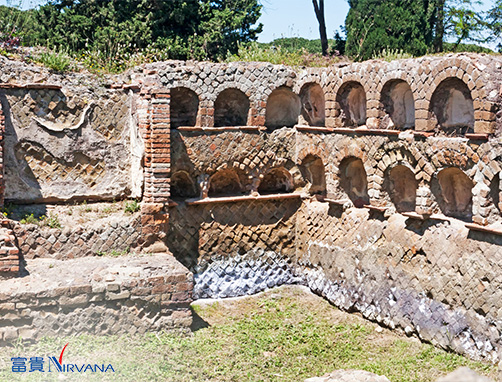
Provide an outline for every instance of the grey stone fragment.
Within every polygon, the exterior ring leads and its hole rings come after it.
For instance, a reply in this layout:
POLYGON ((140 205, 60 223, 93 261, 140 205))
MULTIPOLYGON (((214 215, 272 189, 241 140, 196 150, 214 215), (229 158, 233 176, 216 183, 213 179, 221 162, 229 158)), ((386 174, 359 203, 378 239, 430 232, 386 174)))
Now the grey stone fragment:
POLYGON ((316 377, 305 380, 305 382, 390 382, 386 377, 377 375, 366 371, 356 370, 338 370, 331 373, 321 377, 316 377))
POLYGON ((452 373, 448 375, 437 380, 437 382, 494 382, 494 381, 486 377, 478 375, 477 373, 470 369, 466 367, 461 367, 452 373))

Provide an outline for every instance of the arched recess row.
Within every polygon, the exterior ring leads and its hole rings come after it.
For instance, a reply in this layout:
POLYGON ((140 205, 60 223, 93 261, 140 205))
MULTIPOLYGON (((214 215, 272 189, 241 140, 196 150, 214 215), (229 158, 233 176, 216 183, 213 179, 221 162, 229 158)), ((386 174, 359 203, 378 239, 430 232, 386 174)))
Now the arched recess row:
POLYGON ((268 98, 266 108, 265 125, 269 130, 273 130, 284 127, 294 127, 298 122, 298 118, 301 112, 301 104, 300 97, 293 92, 289 87, 281 86, 273 91, 268 98))
POLYGON ((199 98, 193 90, 183 87, 178 87, 170 89, 170 118, 171 128, 176 128, 184 126, 188 126, 191 127, 196 125, 199 106, 199 98))
POLYGON ((396 209, 399 212, 404 212, 415 211, 416 207, 416 197, 418 186, 418 181, 416 180, 414 172, 407 165, 399 164, 386 170, 384 182, 384 187, 396 209))
POLYGON ((413 128, 415 125, 415 102, 411 88, 405 80, 395 79, 387 82, 382 89, 380 99, 380 106, 384 113, 380 127, 387 129, 402 129, 413 128))
POLYGON ((303 85, 300 91, 301 109, 301 114, 304 120, 309 126, 324 127, 325 125, 326 114, 325 109, 325 96, 322 87, 317 83, 313 82, 303 85))
POLYGON ((250 102, 248 97, 241 90, 233 88, 229 88, 222 91, 217 98, 214 105, 214 127, 239 126, 243 126, 247 125, 249 111, 250 109, 250 102))
POLYGON ((355 127, 363 125, 366 123, 366 114, 367 106, 366 93, 363 87, 359 82, 353 81, 348 81, 341 85, 336 95, 336 101, 340 110, 339 120, 341 125, 345 127, 355 127))
POLYGON ((474 132, 474 107, 471 92, 466 84, 461 80, 454 77, 443 80, 437 87, 432 96, 429 106, 429 123, 439 132, 449 136, 454 135, 461 135, 474 132))
POLYGON ((435 194, 438 205, 441 211, 444 215, 466 220, 472 219, 472 191, 474 183, 460 168, 450 167, 441 170, 433 180, 431 187, 432 192, 435 194))
POLYGON ((361 208, 365 205, 369 204, 368 185, 367 175, 362 161, 360 158, 352 157, 347 157, 342 160, 339 167, 339 173, 340 185, 349 198, 357 208, 361 208))

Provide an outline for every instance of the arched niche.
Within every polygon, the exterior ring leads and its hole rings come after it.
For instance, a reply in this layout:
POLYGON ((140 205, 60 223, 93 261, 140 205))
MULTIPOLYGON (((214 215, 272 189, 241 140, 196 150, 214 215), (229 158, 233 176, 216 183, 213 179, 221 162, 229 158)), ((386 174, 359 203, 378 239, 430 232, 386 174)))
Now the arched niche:
POLYGON ((366 95, 363 87, 359 82, 351 81, 343 84, 340 88, 337 94, 336 100, 341 110, 341 118, 343 126, 350 127, 354 127, 366 124, 366 95))
POLYGON ((502 187, 501 189, 502 184, 501 182, 502 172, 498 174, 495 174, 493 178, 490 183, 490 194, 489 196, 490 200, 496 208, 500 211, 502 210, 502 204, 501 206, 502 196, 502 187))
POLYGON ((456 217, 463 219, 470 219, 472 216, 472 193, 473 183, 469 177, 461 170, 453 167, 441 170, 436 177, 439 182, 440 192, 438 199, 439 206, 444 215, 456 217))
POLYGON ((247 122, 250 105, 249 99, 243 92, 237 89, 232 88, 222 91, 218 96, 214 105, 214 127, 237 126, 243 126, 247 125, 247 122))
POLYGON ((415 211, 416 203, 416 196, 418 184, 414 174, 411 169, 404 165, 398 165, 387 171, 387 175, 385 181, 385 188, 389 195, 398 212, 415 211))
POLYGON ((312 126, 325 127, 325 99, 324 92, 320 85, 316 83, 308 83, 303 86, 300 92, 301 108, 301 113, 308 125, 312 126))
POLYGON ((190 198, 198 196, 197 188, 195 182, 189 174, 188 172, 181 170, 176 172, 171 176, 171 198, 190 198))
POLYGON ((296 125, 301 111, 301 103, 299 97, 289 88, 284 86, 276 89, 271 93, 267 101, 266 112, 266 125, 268 129, 272 130, 284 127, 292 127, 296 125))
POLYGON ((413 94, 411 89, 407 82, 402 80, 391 80, 384 85, 381 95, 381 102, 386 115, 384 118, 382 127, 392 129, 402 129, 413 128, 415 125, 415 106, 413 94))
POLYGON ((288 193, 293 191, 293 179, 291 174, 283 167, 274 168, 267 172, 261 181, 258 188, 258 192, 263 195, 267 194, 284 193, 288 193))
POLYGON ((326 181, 325 168, 321 158, 313 155, 309 154, 303 160, 300 168, 302 173, 303 177, 309 185, 309 194, 326 194, 326 181))
POLYGON ((433 117, 436 121, 436 125, 447 134, 462 134, 474 132, 474 110, 472 97, 469 89, 463 81, 457 78, 448 78, 440 83, 433 94, 430 103, 430 111, 433 117))
POLYGON ((340 185, 353 203, 355 207, 360 208, 369 203, 368 188, 367 175, 362 160, 354 157, 350 157, 343 159, 340 165, 340 185))
POLYGON ((199 99, 196 93, 190 89, 181 87, 171 89, 170 94, 170 118, 171 128, 176 128, 182 126, 195 126, 196 124, 199 105, 199 99))
POLYGON ((208 196, 210 197, 233 196, 242 194, 243 190, 242 184, 239 176, 236 170, 232 168, 218 171, 209 178, 209 187, 208 196))

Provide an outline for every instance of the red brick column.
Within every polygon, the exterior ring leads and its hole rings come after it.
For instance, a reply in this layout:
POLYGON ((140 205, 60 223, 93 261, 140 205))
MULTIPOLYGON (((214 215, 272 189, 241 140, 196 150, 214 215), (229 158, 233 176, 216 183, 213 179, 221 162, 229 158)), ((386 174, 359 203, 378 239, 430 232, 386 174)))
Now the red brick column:
POLYGON ((166 207, 169 201, 170 193, 170 95, 169 88, 142 93, 141 109, 139 111, 139 123, 145 145, 145 184, 144 197, 141 210, 142 214, 142 230, 144 246, 148 246, 163 239, 167 230, 168 214, 166 207))

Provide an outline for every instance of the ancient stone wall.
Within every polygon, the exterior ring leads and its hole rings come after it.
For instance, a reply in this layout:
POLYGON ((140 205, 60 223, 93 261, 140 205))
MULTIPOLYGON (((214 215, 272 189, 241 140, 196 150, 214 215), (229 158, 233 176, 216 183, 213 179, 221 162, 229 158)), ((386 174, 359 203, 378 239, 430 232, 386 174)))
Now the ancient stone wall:
POLYGON ((187 328, 192 322, 190 307, 192 284, 192 275, 169 255, 151 255, 132 258, 82 259, 61 261, 49 259, 37 260, 37 267, 30 275, 19 279, 1 281, 0 306, 1 317, 0 339, 1 343, 15 341, 20 337, 26 340, 35 340, 45 336, 65 336, 77 333, 114 334, 129 334, 174 328, 187 328))
POLYGON ((67 201, 77 198, 102 200, 142 195, 141 217, 97 230, 71 228, 67 233, 18 225, 15 231, 24 257, 50 256, 65 259, 76 255, 94 254, 96 249, 119 245, 115 240, 168 251, 193 272, 195 297, 225 297, 251 293, 285 283, 304 283, 343 309, 360 312, 367 318, 471 357, 498 360, 501 347, 502 307, 499 293, 502 274, 498 259, 502 241, 501 194, 501 113, 502 58, 486 55, 460 54, 387 62, 373 61, 315 69, 293 68, 262 63, 211 64, 176 61, 144 65, 91 90, 84 75, 81 93, 71 92, 73 80, 47 75, 43 82, 61 84, 62 88, 31 84, 41 75, 12 68, 26 83, 13 85, 13 77, 0 76, 5 83, 0 94, 5 117, 10 152, 4 151, 6 199, 29 202, 67 201))
POLYGON ((44 258, 67 259, 91 256, 98 256, 111 253, 124 254, 136 249, 141 241, 141 217, 137 215, 130 218, 113 219, 102 224, 90 224, 59 228, 40 227, 35 224, 9 224, 17 240, 18 246, 24 259, 44 258))

